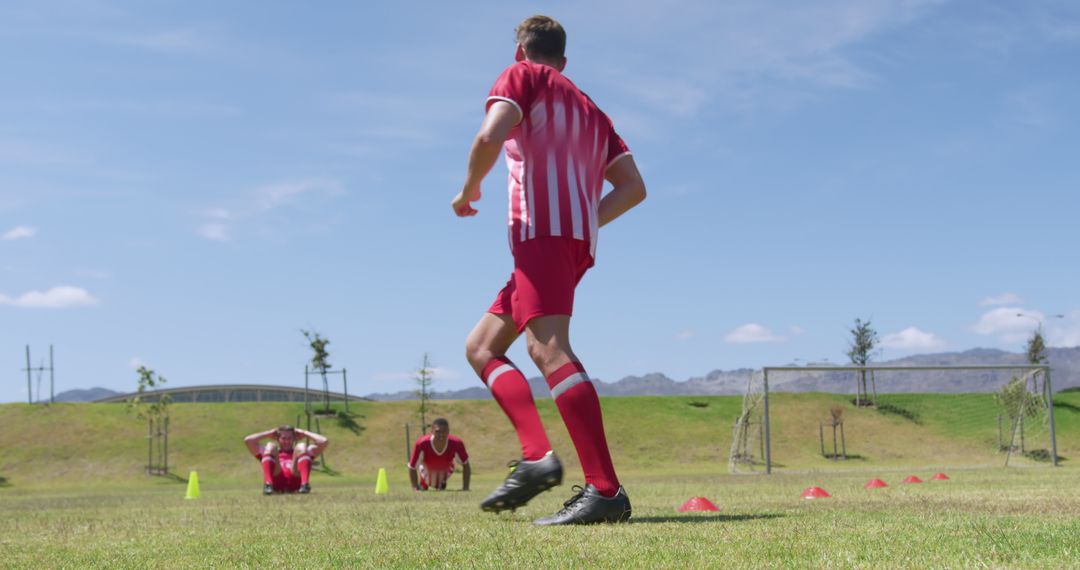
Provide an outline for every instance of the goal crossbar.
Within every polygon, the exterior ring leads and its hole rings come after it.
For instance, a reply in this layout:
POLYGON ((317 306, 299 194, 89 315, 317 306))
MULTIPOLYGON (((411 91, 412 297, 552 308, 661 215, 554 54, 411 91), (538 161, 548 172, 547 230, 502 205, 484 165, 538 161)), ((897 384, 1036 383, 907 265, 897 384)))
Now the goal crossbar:
POLYGON ((1005 370, 1024 371, 1028 374, 1039 372, 1044 374, 1045 390, 1047 395, 1049 432, 1051 449, 1050 455, 1053 466, 1058 466, 1054 417, 1053 412, 1053 394, 1050 377, 1050 367, 1045 365, 1017 364, 1017 365, 946 365, 939 366, 925 365, 903 366, 771 366, 762 368, 763 382, 763 416, 764 454, 766 474, 772 474, 769 404, 769 385, 768 381, 770 372, 824 372, 897 371, 974 371, 1005 370))

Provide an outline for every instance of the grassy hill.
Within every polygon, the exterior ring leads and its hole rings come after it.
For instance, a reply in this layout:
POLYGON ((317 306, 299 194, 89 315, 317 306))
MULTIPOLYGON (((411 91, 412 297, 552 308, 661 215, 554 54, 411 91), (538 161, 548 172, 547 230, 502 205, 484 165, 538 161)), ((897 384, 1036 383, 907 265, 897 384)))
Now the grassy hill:
MULTIPOLYGON (((908 394, 883 397, 890 410, 856 409, 844 395, 785 393, 772 395, 773 457, 779 470, 818 470, 929 466, 998 466, 1004 458, 995 452, 996 420, 989 394, 908 394), (818 423, 835 403, 844 407, 848 453, 858 457, 842 463, 820 457, 818 423)), ((144 485, 168 484, 168 478, 148 478, 141 473, 146 461, 146 424, 131 415, 119 404, 0 405, 0 422, 8 436, 0 440, 0 485, 27 487, 94 486, 117 483, 144 485)), ((726 473, 732 423, 740 411, 740 396, 611 397, 603 400, 608 436, 618 470, 625 473, 726 473)), ((204 485, 249 483, 259 470, 241 442, 246 434, 284 423, 295 423, 303 404, 283 403, 241 403, 233 404, 177 404, 172 407, 169 467, 180 478, 197 469, 204 485)), ((387 467, 391 485, 407 485, 405 423, 412 423, 412 438, 417 437, 416 402, 364 402, 350 406, 357 414, 352 425, 329 417, 320 420, 321 429, 332 441, 326 459, 336 475, 318 474, 317 483, 372 481, 379 467, 387 467)), ((493 401, 438 401, 433 414, 449 418, 452 432, 463 437, 471 454, 474 472, 481 480, 502 478, 505 462, 519 454, 515 435, 493 401)), ((1080 457, 1080 393, 1068 392, 1055 397, 1059 455, 1069 458, 1080 457)), ((552 401, 539 400, 540 414, 570 473, 577 477, 577 459, 552 401)), ((1043 437, 1034 429, 1031 438, 1043 437)))

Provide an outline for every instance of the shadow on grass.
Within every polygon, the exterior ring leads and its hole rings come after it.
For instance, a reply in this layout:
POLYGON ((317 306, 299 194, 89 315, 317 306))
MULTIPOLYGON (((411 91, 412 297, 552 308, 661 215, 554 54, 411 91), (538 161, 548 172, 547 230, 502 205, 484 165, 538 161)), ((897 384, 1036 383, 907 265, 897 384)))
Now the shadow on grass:
POLYGON ((879 404, 876 408, 879 413, 886 415, 894 415, 908 420, 920 426, 922 422, 920 416, 915 412, 902 407, 886 403, 884 404, 879 404))
POLYGON ((1055 410, 1060 409, 1067 410, 1071 412, 1080 412, 1080 406, 1078 406, 1068 402, 1063 402, 1055 400, 1053 405, 1054 405, 1055 410))
MULTIPOLYGON (((824 458, 837 461, 843 461, 847 460, 856 461, 866 461, 868 458, 859 454, 854 454, 848 453, 846 456, 838 454, 827 454, 823 455, 824 458)), ((776 465, 774 462, 774 468, 776 465)))
POLYGON ((320 468, 320 472, 330 476, 335 477, 340 476, 342 473, 339 471, 334 469, 330 466, 324 462, 320 468))
POLYGON ((8 487, 12 485, 11 484, 7 479, 6 477, 0 476, 0 488, 4 487, 8 487))
POLYGON ((695 515, 681 515, 640 517, 632 517, 631 522, 635 524, 648 523, 700 523, 723 522, 739 522, 755 520, 764 520, 780 518, 786 516, 781 514, 757 514, 735 515, 711 514, 695 515))
POLYGON ((357 414, 340 411, 336 415, 337 421, 337 425, 342 428, 348 430, 357 435, 358 435, 366 428, 356 421, 356 418, 362 418, 365 416, 357 414))
POLYGON ((167 472, 169 473, 158 475, 154 475, 156 476, 169 481, 178 483, 187 484, 189 479, 172 472, 167 472))

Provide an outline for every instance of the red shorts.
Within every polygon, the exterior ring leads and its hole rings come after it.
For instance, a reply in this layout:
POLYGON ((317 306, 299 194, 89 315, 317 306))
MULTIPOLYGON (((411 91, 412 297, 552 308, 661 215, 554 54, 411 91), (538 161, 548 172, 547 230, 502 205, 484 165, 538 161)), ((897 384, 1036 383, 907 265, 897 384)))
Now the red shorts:
POLYGON ((447 472, 430 472, 423 463, 418 468, 418 482, 422 490, 427 490, 430 488, 437 490, 445 490, 449 478, 454 472, 453 465, 447 472))
POLYGON ((580 240, 557 237, 544 237, 528 240, 517 245, 513 250, 514 270, 506 286, 500 291, 488 312, 495 314, 507 314, 511 316, 520 334, 528 323, 533 318, 550 315, 572 315, 575 288, 585 273, 594 263, 588 243, 580 240))
POLYGON ((274 474, 272 481, 274 491, 280 493, 290 493, 297 492, 301 486, 301 478, 299 473, 283 468, 280 471, 274 474))

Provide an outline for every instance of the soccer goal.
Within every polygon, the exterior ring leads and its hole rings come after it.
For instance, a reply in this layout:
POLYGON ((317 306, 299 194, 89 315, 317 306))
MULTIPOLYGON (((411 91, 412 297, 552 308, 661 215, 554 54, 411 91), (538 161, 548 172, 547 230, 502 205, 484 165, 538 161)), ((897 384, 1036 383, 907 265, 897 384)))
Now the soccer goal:
POLYGON ((733 427, 729 467, 732 473, 771 473, 775 468, 801 470, 879 468, 1030 466, 1058 465, 1050 369, 1047 365, 926 366, 774 366, 755 371, 748 380, 741 411, 733 427))

